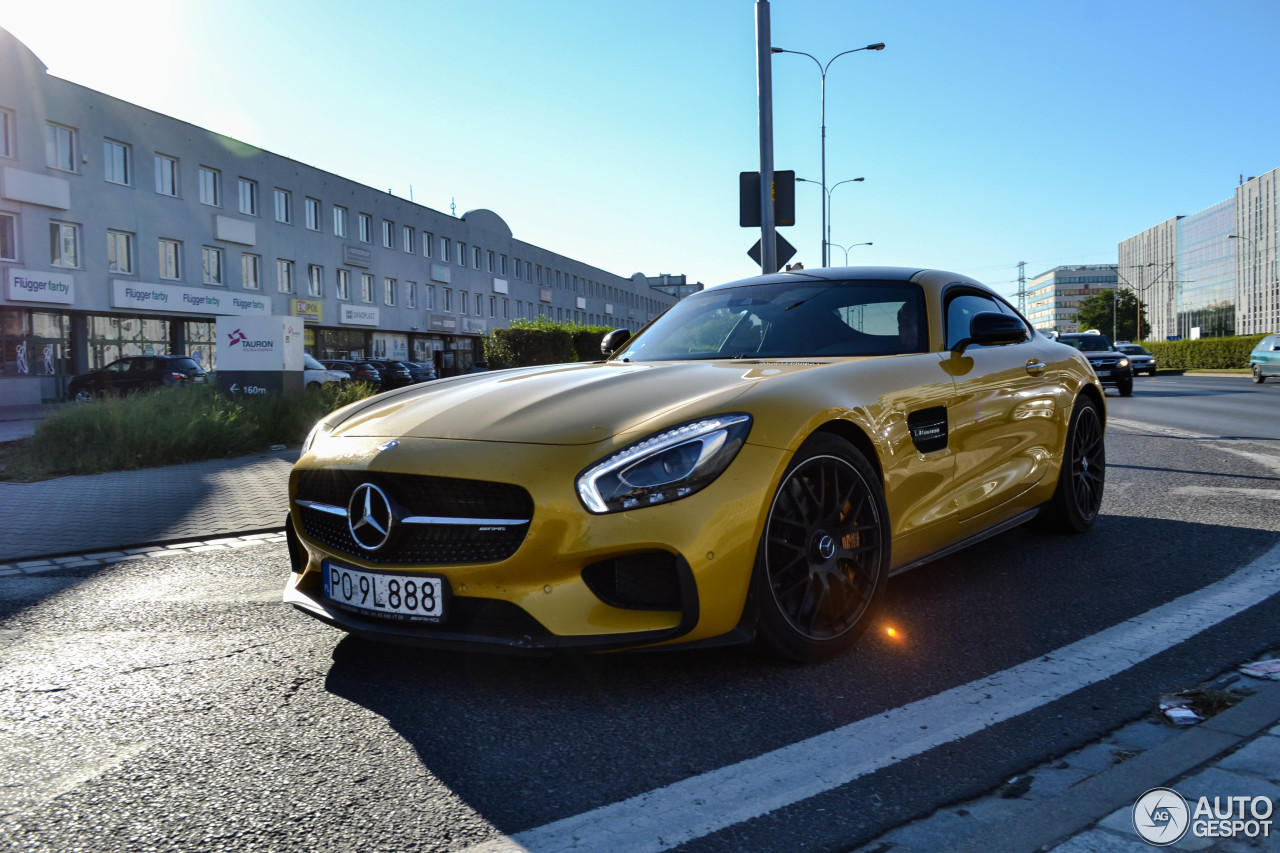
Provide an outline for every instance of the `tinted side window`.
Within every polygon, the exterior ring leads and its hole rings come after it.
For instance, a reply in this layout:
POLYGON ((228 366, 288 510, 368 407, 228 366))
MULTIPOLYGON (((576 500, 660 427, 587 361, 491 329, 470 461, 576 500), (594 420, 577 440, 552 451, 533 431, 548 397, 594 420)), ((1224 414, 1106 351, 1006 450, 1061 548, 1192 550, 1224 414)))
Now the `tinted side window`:
POLYGON ((970 325, 973 315, 984 312, 992 312, 1003 313, 998 301, 985 296, 972 293, 961 293, 950 298, 947 305, 946 328, 946 345, 948 349, 969 336, 970 325))

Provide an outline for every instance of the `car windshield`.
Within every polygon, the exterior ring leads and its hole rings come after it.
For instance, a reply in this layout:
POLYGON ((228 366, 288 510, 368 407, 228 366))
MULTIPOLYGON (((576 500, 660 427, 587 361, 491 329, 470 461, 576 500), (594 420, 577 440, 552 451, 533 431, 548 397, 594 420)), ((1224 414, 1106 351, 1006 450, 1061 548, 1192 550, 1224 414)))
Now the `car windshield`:
POLYGON ((305 368, 314 370, 319 369, 325 369, 324 365, 323 365, 311 355, 304 353, 303 358, 305 368))
POLYGON ((1117 347, 1123 353, 1131 355, 1146 355, 1150 354, 1141 346, 1137 345, 1122 345, 1117 347))
POLYGON ((1101 352, 1114 351, 1109 339, 1103 335, 1091 335, 1067 336, 1061 336, 1058 340, 1084 352, 1101 352))
POLYGON ((801 279, 771 283, 713 288, 696 293, 678 303, 619 351, 615 358, 623 361, 890 355, 925 351, 925 306, 920 286, 907 282, 857 281, 801 279))

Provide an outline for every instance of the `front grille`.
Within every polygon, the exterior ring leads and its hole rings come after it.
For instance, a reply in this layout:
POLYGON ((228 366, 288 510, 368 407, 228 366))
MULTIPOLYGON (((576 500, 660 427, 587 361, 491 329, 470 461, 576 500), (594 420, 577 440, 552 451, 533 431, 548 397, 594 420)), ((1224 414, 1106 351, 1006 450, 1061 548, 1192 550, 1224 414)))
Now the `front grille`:
POLYGON ((526 536, 533 511, 533 500, 523 488, 508 484, 418 475, 320 469, 299 472, 295 499, 346 509, 356 487, 365 482, 378 486, 392 502, 397 520, 412 516, 440 518, 461 523, 394 524, 387 542, 375 551, 367 551, 355 542, 346 517, 304 506, 299 510, 304 534, 335 552, 378 565, 421 565, 495 562, 507 559, 517 551, 526 536), (522 521, 526 523, 495 524, 483 522, 496 519, 522 521))

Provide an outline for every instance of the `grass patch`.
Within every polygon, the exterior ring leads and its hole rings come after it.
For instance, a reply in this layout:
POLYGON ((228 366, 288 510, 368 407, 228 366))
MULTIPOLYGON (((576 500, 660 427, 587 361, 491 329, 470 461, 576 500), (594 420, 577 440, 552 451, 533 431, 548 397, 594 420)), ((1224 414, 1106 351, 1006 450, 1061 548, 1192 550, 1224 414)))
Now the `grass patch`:
POLYGON ((332 383, 298 398, 289 396, 229 397, 210 386, 173 389, 100 400, 59 410, 40 423, 31 437, 0 447, 0 479, 28 482, 64 475, 102 473, 237 456, 269 449, 273 445, 299 445, 316 421, 332 410, 375 393, 373 388, 360 382, 342 387, 332 383))

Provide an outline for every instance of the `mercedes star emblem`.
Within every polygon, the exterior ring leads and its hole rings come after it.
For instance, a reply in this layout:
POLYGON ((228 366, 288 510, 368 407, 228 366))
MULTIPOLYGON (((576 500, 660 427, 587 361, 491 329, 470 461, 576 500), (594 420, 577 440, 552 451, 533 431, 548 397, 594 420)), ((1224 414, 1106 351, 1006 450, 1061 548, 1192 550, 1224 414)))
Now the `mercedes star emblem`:
POLYGON ((389 499, 380 488, 370 483, 363 483, 354 490, 348 506, 348 523, 351 535, 360 547, 369 551, 375 551, 387 543, 394 521, 394 517, 389 499))

